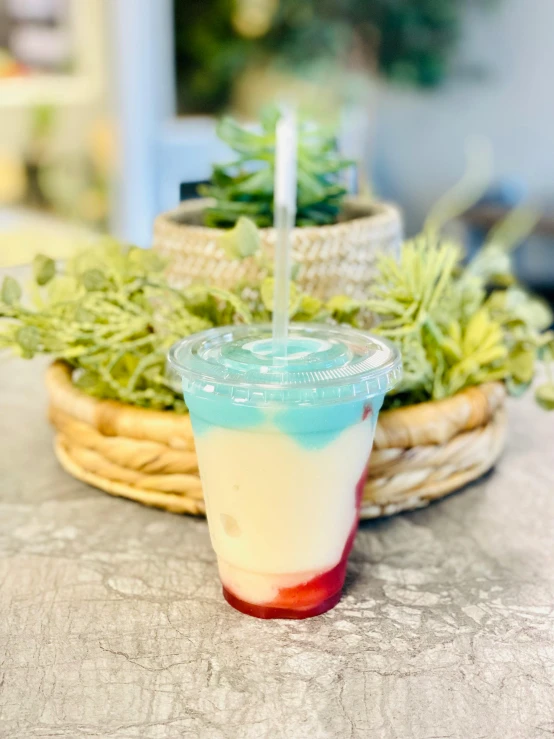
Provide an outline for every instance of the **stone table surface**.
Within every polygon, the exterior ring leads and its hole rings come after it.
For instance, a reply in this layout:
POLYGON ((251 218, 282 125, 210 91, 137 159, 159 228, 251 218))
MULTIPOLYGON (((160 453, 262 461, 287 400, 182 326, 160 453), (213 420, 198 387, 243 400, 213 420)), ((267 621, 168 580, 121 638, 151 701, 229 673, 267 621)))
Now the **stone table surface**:
POLYGON ((107 495, 72 479, 60 469, 52 452, 52 434, 45 419, 46 397, 42 381, 45 362, 0 360, 0 737, 8 739, 43 737, 137 739, 532 739, 554 735, 554 418, 534 408, 531 397, 510 405, 511 429, 507 449, 496 471, 472 486, 422 511, 361 525, 351 560, 345 597, 333 612, 304 622, 263 622, 235 613, 221 598, 214 558, 204 520, 155 511, 107 495))

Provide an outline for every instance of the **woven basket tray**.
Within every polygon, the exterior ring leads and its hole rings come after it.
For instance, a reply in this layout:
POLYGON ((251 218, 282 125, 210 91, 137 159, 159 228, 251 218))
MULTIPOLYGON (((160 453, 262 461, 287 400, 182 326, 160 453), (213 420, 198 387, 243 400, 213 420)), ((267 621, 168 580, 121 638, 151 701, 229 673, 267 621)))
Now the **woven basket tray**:
MULTIPOLYGON (((402 234, 402 223, 399 211, 392 205, 352 197, 345 199, 342 222, 330 226, 294 228, 292 234, 292 259, 300 266, 296 280, 301 289, 324 300, 338 294, 344 294, 359 299, 364 297, 375 272, 375 261, 378 253, 395 252, 399 247, 402 234)), ((208 198, 184 202, 178 209, 159 215, 155 222, 153 242, 154 249, 171 260, 168 275, 173 284, 180 287, 209 278, 210 283, 225 288, 230 288, 243 281, 258 283, 263 276, 258 262, 251 257, 242 261, 229 260, 216 242, 223 231, 202 226, 202 213, 211 202, 208 198)), ((272 255, 275 242, 275 229, 261 229, 262 248, 272 255)))
MULTIPOLYGON (((205 510, 190 421, 187 415, 142 409, 111 401, 100 401, 80 392, 72 385, 70 368, 62 362, 55 362, 49 370, 46 378, 50 401, 49 416, 56 430, 55 452, 62 466, 74 477, 112 494, 179 513, 203 514, 205 510)), ((504 386, 499 383, 491 383, 468 389, 449 399, 380 413, 361 512, 362 518, 372 518, 422 506, 459 488, 482 475, 492 467, 502 451, 505 435, 504 386)))

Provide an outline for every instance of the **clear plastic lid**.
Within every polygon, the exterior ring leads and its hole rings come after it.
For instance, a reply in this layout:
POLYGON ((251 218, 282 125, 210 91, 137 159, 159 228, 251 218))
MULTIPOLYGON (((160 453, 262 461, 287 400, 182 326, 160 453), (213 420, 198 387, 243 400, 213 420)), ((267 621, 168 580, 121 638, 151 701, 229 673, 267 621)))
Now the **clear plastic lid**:
POLYGON ((342 326, 330 326, 318 324, 291 324, 286 356, 274 356, 270 325, 247 325, 220 327, 187 337, 173 346, 169 353, 170 366, 182 377, 184 393, 212 396, 223 396, 240 403, 250 405, 263 405, 274 402, 287 403, 309 403, 342 402, 386 393, 400 380, 402 370, 399 351, 389 342, 365 332, 342 326))

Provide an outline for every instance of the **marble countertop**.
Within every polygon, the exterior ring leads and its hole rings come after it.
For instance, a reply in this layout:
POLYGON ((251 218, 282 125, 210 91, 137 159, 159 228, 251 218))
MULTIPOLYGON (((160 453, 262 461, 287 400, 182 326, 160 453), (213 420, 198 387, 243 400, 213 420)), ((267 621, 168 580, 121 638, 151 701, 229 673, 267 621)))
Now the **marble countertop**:
POLYGON ((352 554, 345 596, 336 610, 305 622, 261 622, 235 613, 222 599, 205 521, 143 508, 138 504, 110 497, 65 475, 54 458, 42 378, 45 362, 0 360, 0 737, 7 739, 59 738, 170 739, 534 739, 554 735, 554 418, 534 408, 531 397, 510 404, 511 429, 507 449, 495 472, 462 492, 420 511, 362 525, 352 554))

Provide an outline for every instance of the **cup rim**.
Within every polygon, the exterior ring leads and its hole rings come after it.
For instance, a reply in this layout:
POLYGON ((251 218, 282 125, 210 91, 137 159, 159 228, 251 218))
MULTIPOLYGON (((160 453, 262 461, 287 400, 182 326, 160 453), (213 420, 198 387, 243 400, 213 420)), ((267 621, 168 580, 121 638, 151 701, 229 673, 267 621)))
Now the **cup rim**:
POLYGON ((290 326, 291 341, 326 341, 333 350, 335 366, 324 350, 321 354, 325 366, 319 367, 315 364, 316 353, 307 353, 312 362, 307 365, 275 359, 264 362, 262 358, 255 364, 235 362, 221 358, 221 348, 233 344, 241 351, 241 342, 253 337, 249 344, 257 341, 266 342, 271 335, 271 326, 267 324, 241 324, 213 328, 187 337, 174 344, 168 354, 169 365, 182 379, 184 392, 212 396, 225 396, 237 402, 257 405, 275 401, 301 403, 323 403, 329 400, 342 402, 386 393, 400 381, 402 370, 401 356, 397 347, 389 341, 365 331, 342 325, 294 323, 290 326))

